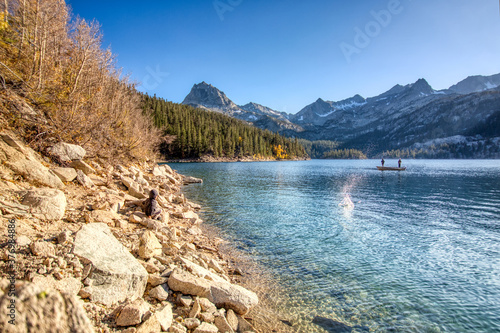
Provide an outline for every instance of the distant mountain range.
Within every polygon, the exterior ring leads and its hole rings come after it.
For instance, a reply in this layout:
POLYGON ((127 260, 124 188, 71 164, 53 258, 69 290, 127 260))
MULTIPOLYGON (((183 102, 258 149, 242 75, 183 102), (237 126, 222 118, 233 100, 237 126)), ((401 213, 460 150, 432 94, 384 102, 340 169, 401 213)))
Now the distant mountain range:
POLYGON ((313 140, 330 140, 340 142, 340 148, 358 148, 374 156, 384 151, 398 149, 420 149, 439 146, 442 157, 500 157, 500 100, 500 74, 489 76, 471 76, 445 90, 435 91, 424 78, 404 86, 398 84, 380 95, 366 99, 359 95, 340 101, 331 101, 319 99, 305 107, 296 114, 289 114, 277 111, 256 103, 250 103, 240 106, 231 101, 224 93, 215 87, 204 82, 194 85, 191 91, 184 100, 183 104, 218 112, 252 123, 257 127, 281 133, 286 136, 313 140))

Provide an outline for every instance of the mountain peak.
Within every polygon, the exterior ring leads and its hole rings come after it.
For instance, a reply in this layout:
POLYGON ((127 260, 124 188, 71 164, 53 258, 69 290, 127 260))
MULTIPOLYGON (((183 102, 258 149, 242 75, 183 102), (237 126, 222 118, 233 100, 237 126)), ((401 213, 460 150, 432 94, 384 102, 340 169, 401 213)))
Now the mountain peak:
POLYGON ((413 93, 427 94, 431 94, 435 91, 433 89, 425 79, 421 78, 414 83, 410 85, 410 91, 415 92, 413 93))
POLYGON ((500 86, 500 74, 495 74, 497 75, 485 76, 478 75, 474 76, 470 76, 449 88, 451 91, 462 94, 466 94, 471 93, 483 91, 495 88, 500 86))
POLYGON ((201 83, 193 85, 191 90, 182 103, 183 104, 191 105, 197 107, 201 107, 221 109, 223 110, 228 109, 237 109, 237 106, 221 91, 212 85, 202 81, 201 83))

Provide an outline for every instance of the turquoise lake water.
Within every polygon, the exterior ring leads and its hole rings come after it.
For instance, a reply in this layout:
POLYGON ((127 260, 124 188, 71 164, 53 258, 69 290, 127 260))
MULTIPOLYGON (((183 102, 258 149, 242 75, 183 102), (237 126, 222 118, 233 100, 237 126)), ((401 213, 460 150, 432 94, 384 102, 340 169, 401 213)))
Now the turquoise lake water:
MULTIPOLYGON (((169 164, 183 174, 202 178, 205 183, 186 186, 184 191, 189 199, 202 205, 204 209, 201 215, 205 222, 219 228, 226 237, 276 275, 290 297, 287 307, 292 315, 294 327, 303 332, 500 332, 500 160, 403 160, 407 172, 377 171, 378 160, 313 160, 296 162, 218 163, 169 164), (311 322, 317 316, 340 322, 352 328, 325 325, 325 320, 318 325, 311 322), (347 194, 355 206, 339 206, 347 194)), ((397 165, 396 160, 386 160, 386 166, 397 165)))

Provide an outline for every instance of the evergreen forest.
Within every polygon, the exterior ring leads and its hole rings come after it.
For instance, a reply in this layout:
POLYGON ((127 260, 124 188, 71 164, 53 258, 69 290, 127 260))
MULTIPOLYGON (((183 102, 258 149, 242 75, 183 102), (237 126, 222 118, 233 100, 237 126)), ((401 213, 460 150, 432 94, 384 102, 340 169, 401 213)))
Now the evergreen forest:
POLYGON ((142 106, 145 114, 151 114, 155 126, 164 132, 165 139, 161 145, 160 152, 168 159, 195 159, 208 155, 221 159, 248 158, 259 160, 290 159, 304 159, 308 157, 304 148, 297 139, 286 138, 278 134, 257 128, 240 120, 216 112, 199 109, 186 105, 170 102, 155 96, 142 95, 142 106))

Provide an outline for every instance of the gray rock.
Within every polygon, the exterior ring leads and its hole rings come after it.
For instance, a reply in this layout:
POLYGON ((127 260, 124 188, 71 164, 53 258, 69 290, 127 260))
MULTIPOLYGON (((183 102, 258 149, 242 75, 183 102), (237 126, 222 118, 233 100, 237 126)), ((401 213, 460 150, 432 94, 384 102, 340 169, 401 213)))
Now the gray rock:
POLYGON ((149 284, 153 287, 155 287, 168 282, 168 278, 166 277, 161 276, 157 274, 149 274, 148 281, 149 284))
POLYGON ((141 323, 145 314, 149 311, 149 304, 144 301, 145 300, 140 299, 136 299, 136 300, 125 305, 120 312, 116 319, 116 326, 129 326, 136 325, 141 323))
POLYGON ((46 186, 53 188, 61 189, 65 187, 64 183, 60 179, 57 175, 53 174, 50 170, 37 161, 24 160, 14 163, 6 163, 7 166, 17 173, 32 181, 41 185, 46 186))
POLYGON ((216 310, 217 312, 217 307, 211 301, 206 298, 199 298, 198 300, 201 307, 202 311, 207 312, 214 313, 216 310))
POLYGON ((29 246, 32 252, 35 256, 40 256, 44 257, 55 256, 55 247, 52 243, 43 241, 38 241, 33 243, 29 246))
POLYGON ((31 149, 28 148, 12 134, 4 132, 3 131, 0 135, 1 139, 10 146, 14 148, 23 154, 30 159, 31 159, 31 149))
POLYGON ((136 333, 153 333, 160 332, 161 330, 161 326, 156 314, 152 314, 154 315, 151 315, 146 319, 144 321, 139 327, 137 327, 136 333))
POLYGON ((202 183, 203 183, 203 181, 202 179, 189 176, 183 178, 183 183, 185 184, 202 183))
POLYGON ((199 278, 188 272, 177 269, 175 269, 170 276, 168 282, 170 289, 181 292, 182 294, 193 295, 203 297, 207 297, 210 293, 210 285, 208 281, 202 278, 199 278))
POLYGON ((153 232, 147 229, 142 235, 140 239, 139 251, 139 255, 141 258, 148 259, 162 254, 162 246, 153 232))
POLYGON ((9 145, 2 140, 0 140, 0 162, 5 163, 6 166, 17 174, 21 175, 27 179, 36 183, 53 188, 64 188, 63 182, 47 168, 35 159, 28 156, 30 159, 22 153, 9 145))
POLYGON ((78 170, 80 170, 84 172, 87 175, 95 173, 95 170, 89 165, 82 160, 73 160, 70 164, 70 166, 78 170))
POLYGON ((136 180, 136 182, 142 186, 147 187, 149 187, 150 186, 147 180, 146 180, 142 177, 137 177, 136 180))
POLYGON ((214 325, 204 322, 201 325, 195 329, 193 333, 215 333, 219 332, 218 328, 214 325))
POLYGON ((241 315, 248 313, 254 306, 258 304, 258 298, 255 293, 235 284, 219 282, 214 282, 211 286, 211 288, 209 300, 213 302, 218 307, 223 307, 228 309, 232 309, 237 313, 241 315))
POLYGON ((164 172, 169 174, 173 174, 173 171, 170 166, 166 164, 163 164, 159 166, 160 170, 163 169, 164 172))
POLYGON ((94 184, 92 180, 81 170, 77 170, 77 181, 83 186, 87 188, 90 188, 94 186, 94 184))
POLYGON ((239 330, 238 329, 238 318, 237 316, 232 309, 229 309, 226 314, 226 319, 231 328, 235 331, 239 330))
POLYGON ((161 284, 163 285, 158 285, 158 286, 154 288, 149 291, 149 296, 150 296, 160 301, 166 301, 169 295, 168 290, 168 285, 166 284, 161 284))
POLYGON ((21 236, 17 237, 16 242, 17 246, 26 246, 31 244, 32 243, 30 238, 24 235, 19 235, 21 236))
POLYGON ((128 177, 124 176, 122 176, 121 179, 122 184, 127 187, 128 190, 134 182, 134 180, 128 177))
POLYGON ((92 301, 109 305, 129 299, 134 300, 142 296, 145 290, 148 278, 148 274, 145 269, 137 260, 112 234, 108 226, 102 223, 91 223, 83 226, 77 234, 75 239, 73 252, 83 260, 90 263, 92 268, 88 276, 88 280, 92 282, 88 289, 92 301))
POLYGON ((152 173, 154 176, 159 177, 166 176, 166 172, 165 172, 164 168, 156 167, 154 167, 152 173))
POLYGON ((234 333, 234 331, 229 324, 224 316, 216 316, 214 322, 215 326, 217 327, 220 332, 229 333, 234 333))
POLYGON ((64 182, 70 182, 77 178, 77 171, 73 168, 66 168, 61 167, 57 168, 54 168, 50 170, 55 174, 64 182))
POLYGON ((168 331, 173 321, 172 305, 168 302, 165 306, 160 309, 155 313, 159 322, 161 326, 162 331, 168 331))
POLYGON ((31 214, 40 219, 53 220, 58 220, 62 218, 65 212, 67 203, 65 195, 62 191, 55 189, 45 188, 42 188, 29 191, 24 198, 23 203, 25 205, 30 206, 31 214))
POLYGON ((63 142, 59 142, 53 146, 48 149, 48 152, 53 155, 56 156, 63 161, 80 160, 84 157, 86 153, 85 149, 80 146, 63 142))
POLYGON ((129 217, 129 222, 136 223, 140 223, 143 219, 144 218, 136 214, 132 213, 129 217))
POLYGON ((84 309, 81 301, 73 295, 59 292, 36 284, 31 283, 17 288, 17 296, 11 297, 6 294, 0 298, 0 326, 3 332, 19 333, 24 332, 64 332, 87 333, 94 332, 93 327, 84 309), (15 303, 15 326, 7 322, 12 319, 9 305, 13 304, 12 299, 15 303))
POLYGON ((184 307, 188 307, 189 309, 193 303, 193 299, 190 297, 192 296, 184 295, 179 294, 178 296, 178 300, 184 307))
POLYGON ((187 328, 180 323, 174 321, 169 329, 169 332, 174 333, 185 333, 187 332, 187 328))
POLYGON ((212 323, 215 321, 215 317, 213 313, 207 312, 201 312, 199 315, 200 319, 205 322, 212 323))
POLYGON ((194 300, 194 304, 189 314, 190 319, 191 318, 195 318, 199 316, 201 312, 201 308, 198 297, 194 300))
POLYGON ((129 174, 129 172, 124 166, 120 165, 116 165, 115 168, 117 170, 121 173, 125 174, 129 174))
POLYGON ((196 328, 201 325, 201 323, 199 319, 193 318, 186 318, 184 321, 184 323, 188 329, 192 330, 196 328))
POLYGON ((147 198, 145 194, 144 195, 144 191, 142 188, 138 183, 135 182, 131 184, 131 185, 128 189, 128 193, 132 196, 139 199, 143 199, 147 198))

